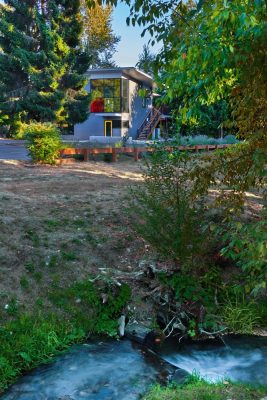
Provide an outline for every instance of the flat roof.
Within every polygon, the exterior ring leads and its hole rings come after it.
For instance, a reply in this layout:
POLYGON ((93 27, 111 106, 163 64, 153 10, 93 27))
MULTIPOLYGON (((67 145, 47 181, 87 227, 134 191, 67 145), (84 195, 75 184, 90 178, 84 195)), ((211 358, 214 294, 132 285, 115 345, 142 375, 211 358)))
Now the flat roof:
POLYGON ((134 67, 116 67, 112 68, 93 68, 88 70, 87 73, 88 75, 93 74, 99 74, 99 75, 107 73, 119 73, 129 78, 133 78, 133 79, 141 82, 147 84, 147 85, 152 87, 153 85, 153 79, 151 76, 144 72, 134 67))

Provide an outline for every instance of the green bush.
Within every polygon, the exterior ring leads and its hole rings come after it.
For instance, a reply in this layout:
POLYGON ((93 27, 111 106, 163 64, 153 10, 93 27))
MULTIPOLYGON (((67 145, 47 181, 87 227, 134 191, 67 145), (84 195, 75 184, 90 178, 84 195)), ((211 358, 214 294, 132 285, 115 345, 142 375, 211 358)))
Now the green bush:
MULTIPOLYGON (((256 296, 265 292, 266 290, 267 273, 266 269, 267 263, 267 208, 263 208, 262 217, 263 218, 244 223, 240 222, 231 222, 224 233, 223 238, 227 244, 221 251, 222 256, 233 259, 243 272, 245 277, 245 292, 256 296)), ((220 234, 224 230, 219 230, 220 234)))
POLYGON ((193 160, 187 152, 175 151, 170 154, 167 151, 159 149, 153 153, 147 161, 147 165, 144 174, 144 186, 140 189, 133 192, 135 202, 132 207, 136 229, 141 236, 145 239, 162 255, 174 260, 181 261, 185 264, 187 259, 197 257, 205 251, 205 245, 208 241, 208 236, 204 237, 202 230, 205 224, 205 211, 201 197, 195 194, 194 187, 190 184, 188 174, 190 170, 193 160))
POLYGON ((55 164, 56 160, 59 156, 62 145, 60 133, 58 129, 55 125, 48 123, 32 123, 32 124, 24 126, 24 131, 23 133, 26 139, 26 146, 33 161, 34 162, 38 163, 55 164))

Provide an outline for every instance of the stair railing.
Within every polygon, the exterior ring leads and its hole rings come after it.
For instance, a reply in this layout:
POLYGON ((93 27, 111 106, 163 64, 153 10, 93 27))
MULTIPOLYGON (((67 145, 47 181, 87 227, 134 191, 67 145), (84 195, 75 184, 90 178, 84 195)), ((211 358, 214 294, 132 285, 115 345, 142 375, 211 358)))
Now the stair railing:
POLYGON ((139 138, 145 130, 149 129, 149 131, 147 135, 146 135, 147 137, 150 132, 152 127, 157 123, 159 119, 161 114, 161 110, 156 108, 151 108, 153 109, 149 111, 140 127, 137 132, 138 133, 137 137, 139 138))

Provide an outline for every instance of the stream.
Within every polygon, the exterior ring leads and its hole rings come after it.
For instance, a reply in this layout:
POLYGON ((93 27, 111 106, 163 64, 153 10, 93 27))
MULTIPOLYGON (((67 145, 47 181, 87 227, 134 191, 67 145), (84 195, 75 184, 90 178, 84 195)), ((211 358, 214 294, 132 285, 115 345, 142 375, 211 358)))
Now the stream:
POLYGON ((186 342, 177 347, 177 341, 171 340, 165 343, 160 352, 161 357, 173 365, 178 367, 191 374, 194 373, 198 374, 206 380, 212 382, 220 381, 230 379, 231 381, 263 385, 267 385, 267 337, 241 336, 229 336, 222 339, 194 342, 186 342))
POLYGON ((267 384, 267 337, 244 337, 230 337, 224 338, 225 344, 219 340, 200 342, 187 342, 180 344, 176 341, 169 340, 163 344, 157 355, 141 346, 128 340, 115 341, 111 340, 99 341, 73 346, 71 350, 55 358, 54 362, 40 366, 27 375, 22 377, 2 396, 0 400, 136 400, 155 382, 166 383, 178 367, 179 369, 176 378, 182 382, 186 373, 196 372, 210 381, 226 379, 256 384, 267 384))

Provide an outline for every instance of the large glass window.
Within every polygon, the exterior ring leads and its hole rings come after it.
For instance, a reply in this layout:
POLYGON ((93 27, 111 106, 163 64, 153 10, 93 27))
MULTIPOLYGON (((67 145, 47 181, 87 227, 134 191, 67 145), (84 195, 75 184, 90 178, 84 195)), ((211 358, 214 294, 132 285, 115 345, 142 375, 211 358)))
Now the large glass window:
POLYGON ((90 110, 91 108, 91 112, 98 113, 98 112, 121 113, 121 79, 95 79, 91 81, 91 90, 92 100, 90 110))

